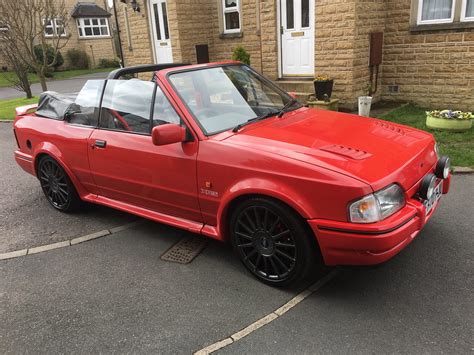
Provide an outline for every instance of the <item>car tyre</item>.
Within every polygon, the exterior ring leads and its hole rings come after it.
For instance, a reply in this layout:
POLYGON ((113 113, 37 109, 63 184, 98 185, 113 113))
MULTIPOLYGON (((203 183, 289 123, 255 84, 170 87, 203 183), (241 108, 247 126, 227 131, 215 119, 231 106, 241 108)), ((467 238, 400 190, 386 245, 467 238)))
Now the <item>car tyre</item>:
POLYGON ((245 199, 232 211, 230 223, 230 235, 233 248, 243 264, 256 278, 265 283, 276 286, 287 286, 296 284, 307 279, 312 272, 315 276, 322 265, 318 246, 311 232, 303 219, 294 211, 286 205, 276 200, 260 197, 245 199))
POLYGON ((49 156, 45 156, 38 162, 37 176, 44 194, 50 205, 57 210, 61 212, 72 212, 82 207, 82 202, 72 182, 66 172, 56 160, 49 156))

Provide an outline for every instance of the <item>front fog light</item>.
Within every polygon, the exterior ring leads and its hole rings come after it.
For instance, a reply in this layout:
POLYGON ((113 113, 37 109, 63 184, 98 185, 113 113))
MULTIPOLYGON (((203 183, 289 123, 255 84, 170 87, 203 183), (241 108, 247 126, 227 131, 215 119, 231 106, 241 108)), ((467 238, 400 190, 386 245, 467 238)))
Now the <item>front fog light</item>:
POLYGON ((450 170, 450 158, 447 156, 442 156, 438 161, 436 165, 435 172, 436 176, 441 179, 445 179, 449 176, 450 170))
POLYGON ((434 174, 428 173, 422 180, 420 185, 419 194, 422 199, 426 199, 429 200, 433 194, 436 182, 436 177, 434 174))

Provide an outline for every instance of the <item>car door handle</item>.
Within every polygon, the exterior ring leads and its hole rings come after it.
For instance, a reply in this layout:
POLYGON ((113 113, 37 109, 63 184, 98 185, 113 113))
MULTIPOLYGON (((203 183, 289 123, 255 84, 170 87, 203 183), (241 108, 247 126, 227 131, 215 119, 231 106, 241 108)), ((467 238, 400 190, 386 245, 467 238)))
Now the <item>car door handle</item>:
POLYGON ((94 146, 102 148, 105 148, 106 147, 106 143, 108 143, 104 140, 95 140, 94 146))

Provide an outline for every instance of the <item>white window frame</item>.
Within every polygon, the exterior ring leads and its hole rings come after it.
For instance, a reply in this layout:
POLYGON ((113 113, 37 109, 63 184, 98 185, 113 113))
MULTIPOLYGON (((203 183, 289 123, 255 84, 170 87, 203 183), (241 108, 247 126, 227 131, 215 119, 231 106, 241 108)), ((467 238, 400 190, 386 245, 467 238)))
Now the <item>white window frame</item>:
POLYGON ((418 6, 417 23, 418 25, 431 24, 438 24, 453 23, 454 19, 455 7, 457 2, 456 0, 452 0, 451 17, 449 18, 444 19, 426 20, 422 20, 423 4, 424 0, 418 0, 418 6))
POLYGON ((474 21, 474 17, 468 17, 466 16, 467 10, 467 1, 469 0, 462 0, 461 19, 460 17, 461 22, 467 22, 474 21))
POLYGON ((61 37, 66 37, 67 35, 66 27, 64 22, 62 26, 58 25, 58 21, 62 21, 61 19, 55 18, 53 19, 43 19, 44 27, 45 25, 43 32, 44 37, 50 38, 59 36, 58 35, 58 28, 62 28, 64 32, 59 35, 61 37), (47 34, 45 30, 46 30, 46 26, 52 29, 52 34, 47 34), (47 20, 51 24, 46 25, 47 20))
POLYGON ((223 29, 223 33, 226 34, 236 33, 240 33, 242 28, 242 20, 241 15, 240 0, 235 0, 236 4, 236 6, 226 8, 226 0, 221 0, 222 9, 223 29), (226 29, 226 13, 231 13, 233 12, 237 12, 239 17, 239 28, 235 29, 226 29))
POLYGON ((110 29, 107 17, 83 17, 79 18, 76 18, 76 24, 79 38, 106 38, 110 37, 110 29), (97 35, 93 34, 93 29, 95 28, 99 28, 100 33, 101 32, 100 28, 102 27, 106 27, 107 29, 107 34, 105 35, 101 35, 103 34, 97 35), (87 28, 91 28, 92 32, 92 35, 86 35, 85 30, 87 28), (92 20, 96 20, 98 21, 98 25, 94 25, 92 24, 92 20), (105 20, 105 26, 100 24, 100 20, 105 20), (90 25, 86 25, 84 22, 85 20, 89 20, 90 25), (81 34, 82 31, 82 36, 81 34))

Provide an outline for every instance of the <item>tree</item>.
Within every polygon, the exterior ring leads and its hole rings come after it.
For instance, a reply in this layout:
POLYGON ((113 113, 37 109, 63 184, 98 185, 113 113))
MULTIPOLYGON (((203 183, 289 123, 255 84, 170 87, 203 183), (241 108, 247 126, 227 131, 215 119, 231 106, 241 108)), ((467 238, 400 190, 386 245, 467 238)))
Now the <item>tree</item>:
MULTIPOLYGON (((31 85, 28 78, 28 67, 25 62, 20 59, 18 55, 12 55, 13 51, 9 48, 9 43, 2 41, 2 45, 0 48, 0 54, 6 59, 16 75, 16 78, 12 78, 9 76, 5 75, 6 80, 10 82, 11 86, 17 89, 17 90, 25 92, 27 98, 32 98, 31 85)), ((0 42, 1 40, 1 34, 0 36, 0 42)))
POLYGON ((57 63, 59 51, 67 44, 68 38, 65 34, 68 33, 66 29, 69 17, 63 0, 0 0, 0 24, 7 26, 8 30, 3 32, 2 37, 10 56, 14 57, 16 62, 21 62, 23 66, 33 69, 37 74, 41 84, 42 90, 47 91, 46 75, 57 63), (38 48, 35 52, 35 47, 41 47, 41 55, 37 58, 38 48), (54 58, 48 58, 48 53, 52 53, 54 58))

